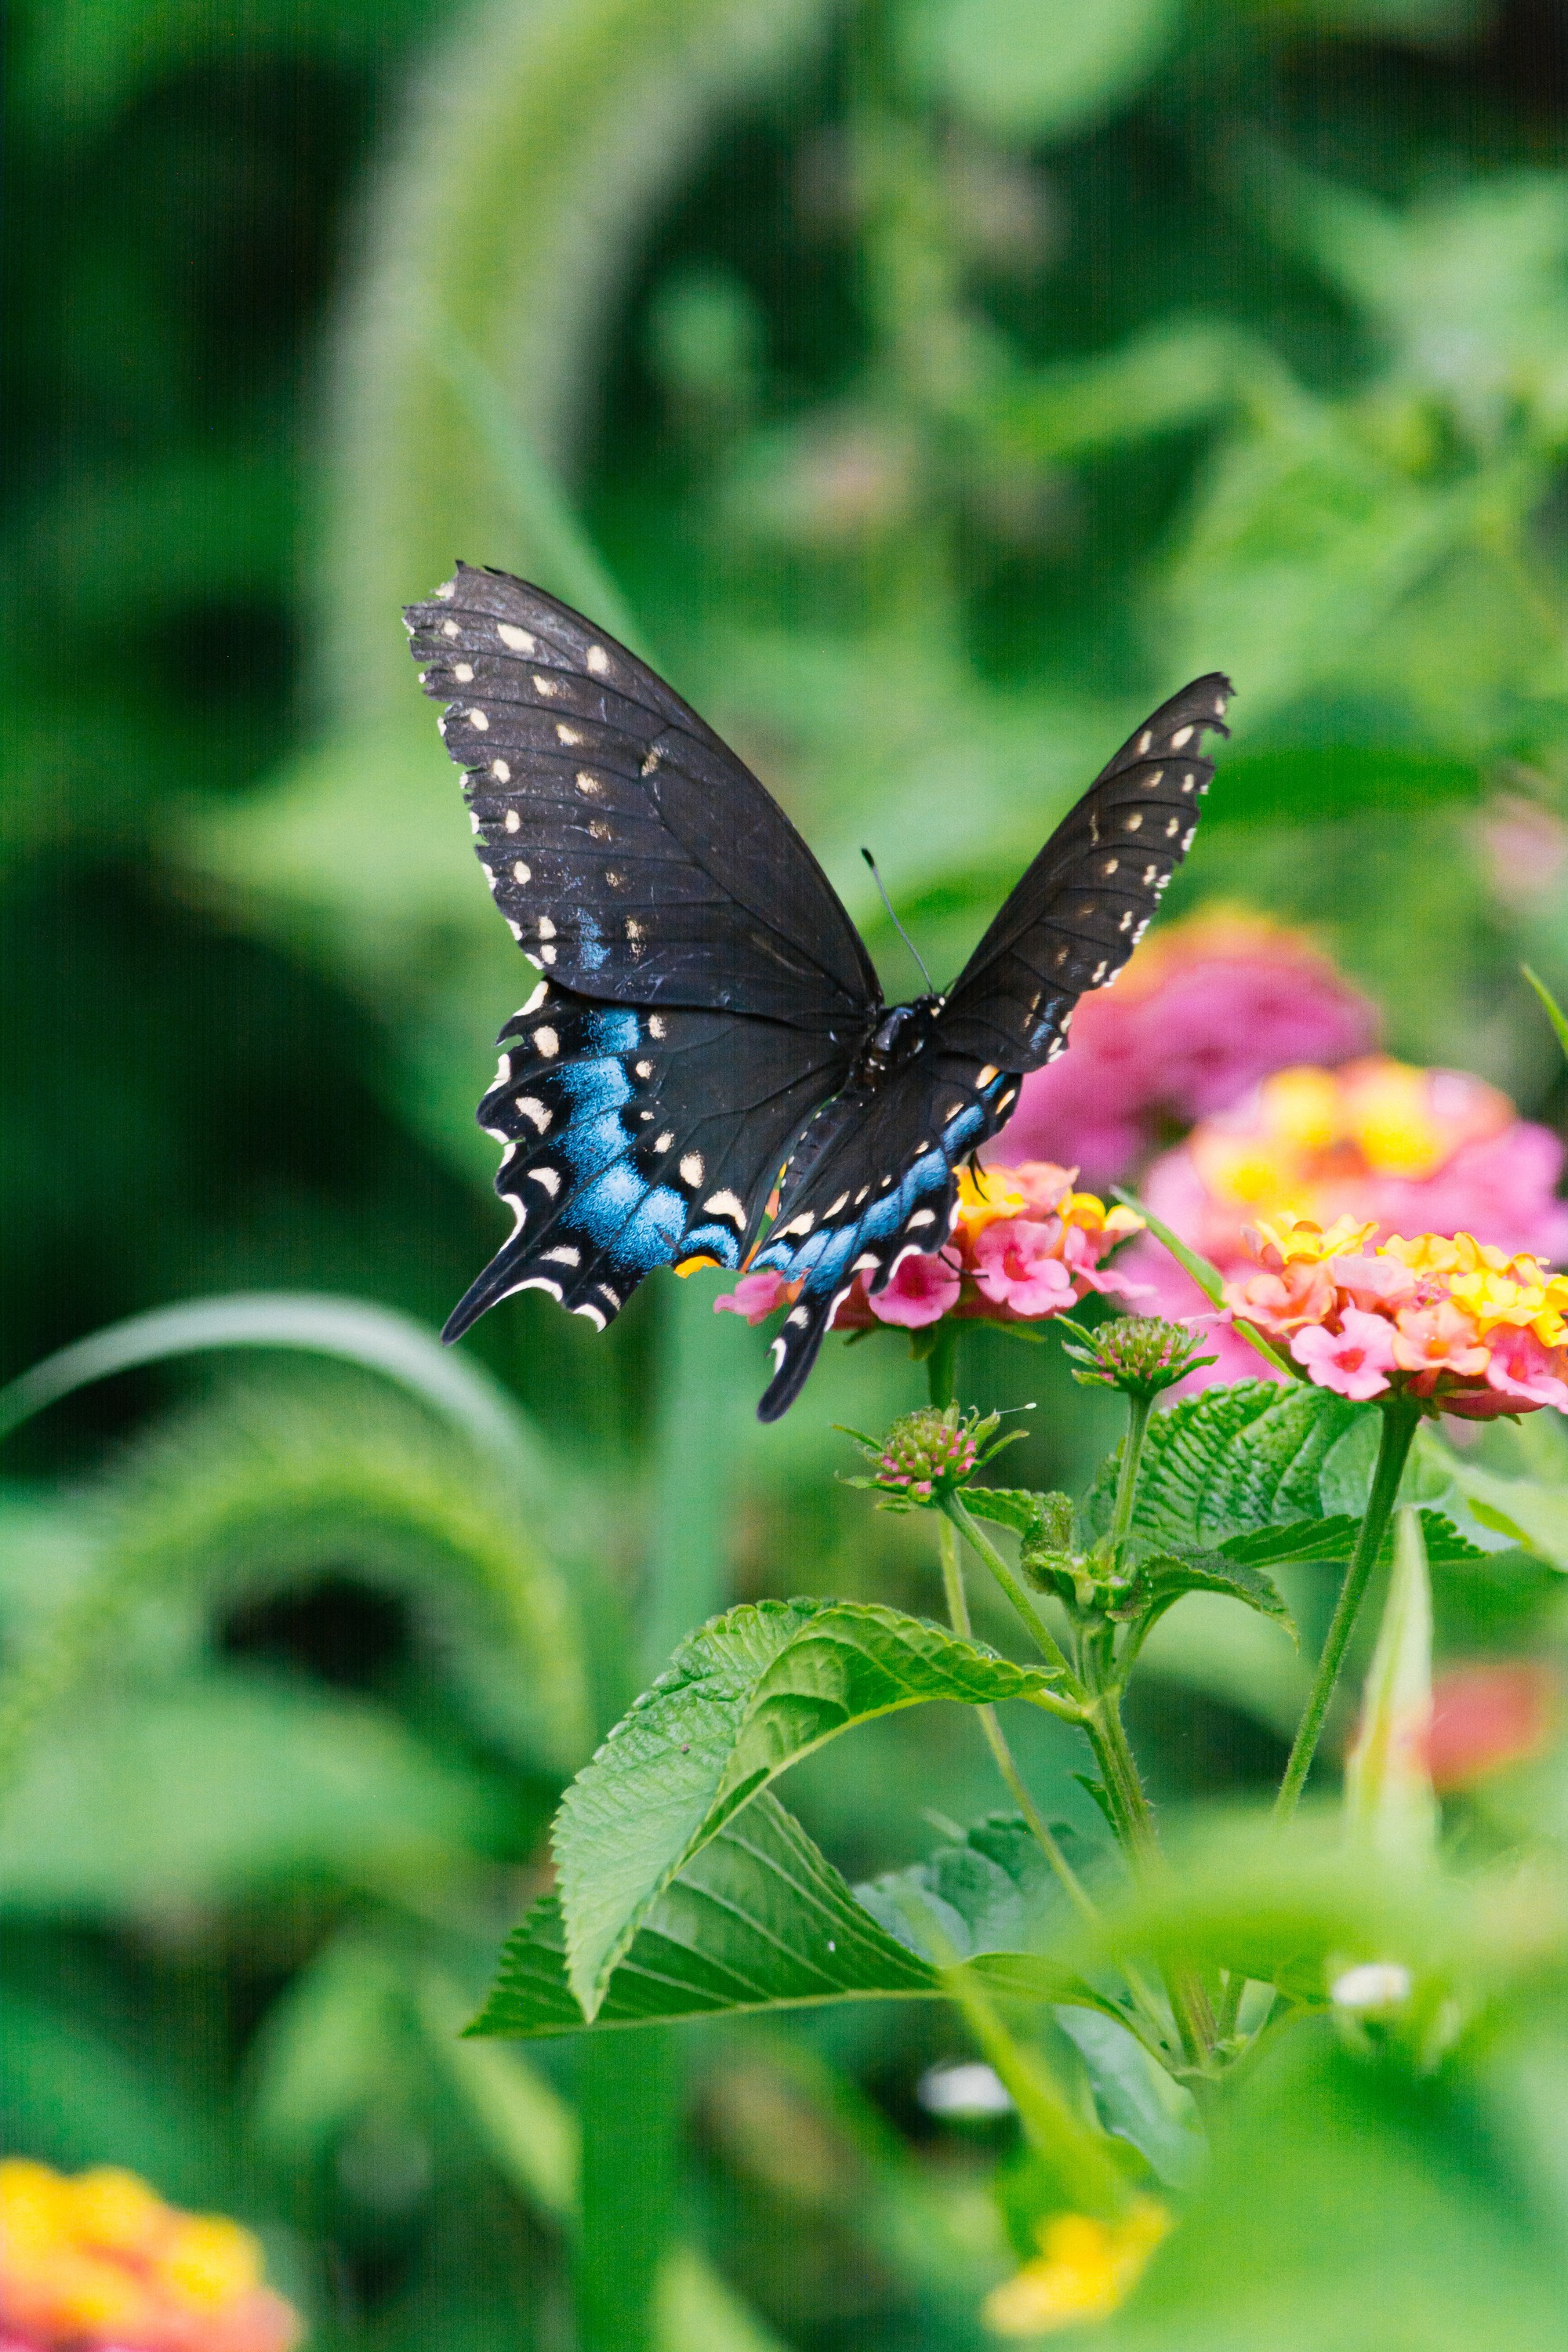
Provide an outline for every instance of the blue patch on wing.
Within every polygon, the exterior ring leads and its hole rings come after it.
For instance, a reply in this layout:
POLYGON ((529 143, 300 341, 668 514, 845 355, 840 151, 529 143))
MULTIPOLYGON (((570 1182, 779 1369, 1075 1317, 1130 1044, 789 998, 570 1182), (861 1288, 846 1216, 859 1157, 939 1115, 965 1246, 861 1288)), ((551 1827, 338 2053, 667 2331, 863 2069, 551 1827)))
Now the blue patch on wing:
POLYGON ((645 1272, 669 1261, 680 1243, 686 1225, 687 1205, 680 1194, 669 1187, 659 1186, 647 1191, 647 1197, 607 1246, 613 1265, 645 1272))

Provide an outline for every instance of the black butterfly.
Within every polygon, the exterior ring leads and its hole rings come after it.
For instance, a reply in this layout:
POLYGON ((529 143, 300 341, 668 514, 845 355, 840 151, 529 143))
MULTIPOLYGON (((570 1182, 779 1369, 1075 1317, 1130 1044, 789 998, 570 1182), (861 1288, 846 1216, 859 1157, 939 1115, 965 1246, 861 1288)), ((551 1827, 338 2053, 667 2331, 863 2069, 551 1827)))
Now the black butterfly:
POLYGON ((956 1166, 997 1130, 1016 1100, 1021 1076, 1062 1051, 1076 999, 1120 972, 1190 843, 1213 764, 1202 755, 1203 730, 1222 732, 1229 681, 1212 673, 1165 702, 1107 766, 1016 885, 950 992, 888 1008, 866 947, 809 848, 742 761, 641 661, 569 608, 510 575, 460 565, 455 580, 405 614, 426 693, 447 707, 440 729, 463 776, 479 856, 515 939, 542 970, 537 987, 502 1032, 500 1066, 478 1116, 504 1148, 496 1188, 514 1211, 514 1232, 453 1313, 444 1335, 453 1340, 503 1296, 538 1286, 603 1328, 655 1265, 695 1261, 739 1269, 779 1187, 774 1221, 749 1262, 801 1286, 774 1347, 777 1368, 758 1412, 775 1420, 797 1395, 837 1305, 860 1273, 880 1291, 905 1254, 939 1249, 952 1230, 956 1166))

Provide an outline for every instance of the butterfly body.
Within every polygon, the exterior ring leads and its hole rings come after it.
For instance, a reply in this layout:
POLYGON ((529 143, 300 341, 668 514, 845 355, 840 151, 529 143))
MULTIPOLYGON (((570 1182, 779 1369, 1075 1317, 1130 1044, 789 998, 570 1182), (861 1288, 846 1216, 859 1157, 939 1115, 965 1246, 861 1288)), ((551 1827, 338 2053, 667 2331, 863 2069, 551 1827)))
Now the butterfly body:
POLYGON ((462 567, 447 588, 406 616, 426 692, 447 706, 441 730, 464 778, 477 847, 499 907, 541 977, 501 1035, 502 1058, 479 1118, 503 1148, 497 1189, 513 1211, 513 1233, 452 1315, 449 1339, 510 1291, 538 1286, 603 1328, 657 1265, 771 1268, 799 1289, 774 1345, 777 1369, 759 1411, 774 1419, 797 1393, 838 1303, 859 1276, 879 1292, 908 1252, 940 1249, 952 1229, 956 1168, 1005 1121, 1023 1075, 1063 1050, 1074 1003, 1120 971, 1188 844, 1211 771, 1201 731, 1220 726, 1228 684, 1217 675, 1195 681, 1155 713, 1069 814, 1009 898, 952 989, 889 1006, 860 937, 804 841, 751 772, 645 664, 570 609, 509 575, 462 567))

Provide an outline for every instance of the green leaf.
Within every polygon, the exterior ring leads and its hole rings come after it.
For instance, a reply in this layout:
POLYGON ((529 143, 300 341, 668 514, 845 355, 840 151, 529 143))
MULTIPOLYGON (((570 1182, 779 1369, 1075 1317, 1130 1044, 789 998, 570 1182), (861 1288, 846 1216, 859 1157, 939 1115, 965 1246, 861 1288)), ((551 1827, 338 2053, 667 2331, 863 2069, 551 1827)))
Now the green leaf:
MULTIPOLYGON (((1321 1515, 1321 1474, 1330 1450, 1365 1409, 1314 1387, 1246 1381, 1205 1391, 1152 1416, 1146 1438, 1133 1521, 1133 1533, 1148 1544, 1181 1550, 1228 1550, 1233 1539, 1268 1528, 1286 1528, 1321 1515)), ((1101 1465, 1084 1508, 1092 1535, 1110 1531, 1120 1453, 1101 1465)))
MULTIPOLYGON (((1484 1560, 1489 1556, 1478 1546, 1468 1540, 1445 1515, 1425 1507, 1416 1513, 1428 1563, 1447 1567, 1468 1565, 1484 1560)), ((1394 1556, 1394 1530, 1389 1528, 1380 1551, 1380 1559, 1385 1563, 1394 1556)))
POLYGON ((1345 1768, 1344 1814, 1351 1835, 1381 1856, 1418 1860, 1429 1856, 1436 1843, 1437 1811, 1427 1753, 1432 1708, 1432 1599, 1419 1512, 1406 1507, 1397 1512, 1393 1571, 1363 1696, 1361 1726, 1345 1768))
POLYGON ((1226 1558, 1234 1562, 1259 1566, 1310 1561, 1342 1561, 1350 1559, 1359 1530, 1360 1519, 1347 1515, 1336 1515, 1320 1520, 1302 1520, 1282 1528, 1268 1527, 1227 1538, 1223 1548, 1226 1558))
POLYGON ((1004 1526, 1022 1536, 1032 1533, 1040 1522, 1039 1496, 1032 1491, 973 1486, 963 1488, 963 1505, 973 1517, 1004 1526))
POLYGON ((1061 2004, 1055 2009, 1056 2021, 1082 2057, 1103 2126, 1139 2149, 1161 2180, 1178 2190, 1194 2189, 1205 2165, 1208 2146, 1190 2092, 1173 2081, 1122 2024, 1103 2013, 1082 2006, 1061 2004))
MULTIPOLYGON (((708 1841, 651 1905, 607 1986, 595 2023, 615 2026, 874 1996, 931 1996, 940 1990, 936 1970, 871 1916, 789 1813, 766 1791, 708 1841)), ((471 2033, 532 2038, 581 2030, 588 2023, 567 1979, 565 1933, 559 1899, 549 1895, 537 1901, 504 1948, 497 1982, 471 2033)))
POLYGON ((1139 1563, 1135 1586, 1128 1614, 1133 1612, 1149 1626, 1186 1593, 1200 1591, 1215 1592, 1233 1598, 1263 1614, 1281 1620, 1295 1633, 1290 1612, 1273 1581, 1258 1569, 1218 1552, 1156 1555, 1139 1563))
POLYGON ((1063 136, 1103 120, 1152 72, 1181 23, 1180 0, 1098 0, 1089 7, 1075 0, 931 0, 914 17, 914 39, 928 55, 927 71, 943 99, 989 133, 1006 138, 1063 136))
POLYGON ((1568 1021, 1547 985, 1529 966, 1521 966, 1523 977, 1540 999, 1564 1056, 1568 1058, 1568 1021))
POLYGON ((1047 1692, 1054 1678, 1044 1669, 1015 1665, 989 1649, 922 1620, 872 1605, 804 1600, 745 1604, 701 1629, 677 1653, 669 1669, 622 1720, 567 1791, 553 1831, 573 1989, 590 2019, 596 2013, 609 1979, 656 1898, 723 1822, 790 1764, 852 1724, 931 1700, 984 1705, 1047 1692))

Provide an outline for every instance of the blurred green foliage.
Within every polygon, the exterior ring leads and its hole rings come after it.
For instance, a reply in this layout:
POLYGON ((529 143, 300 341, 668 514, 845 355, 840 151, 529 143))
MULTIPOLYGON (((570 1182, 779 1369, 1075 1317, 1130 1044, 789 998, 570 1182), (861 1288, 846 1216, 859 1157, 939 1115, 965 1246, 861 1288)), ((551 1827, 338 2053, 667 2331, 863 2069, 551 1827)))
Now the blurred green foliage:
MULTIPOLYGON (((1179 899, 1239 894, 1316 927, 1384 1005, 1395 1050, 1482 1070, 1549 1113, 1563 1084, 1515 965, 1568 985, 1563 456, 1568 439, 1568 42, 1539 0, 485 0, 482 5, 24 0, 6 20, 7 457, 0 539, 9 728, 0 793, 6 1369, 137 1309, 263 1286, 357 1295, 437 1321, 490 1246, 489 1152, 470 1118, 520 973, 485 896, 395 618, 462 553, 586 595, 563 481, 645 642, 789 802, 899 983, 905 969, 855 854, 868 838, 928 958, 950 963, 1139 705, 1201 667, 1236 676, 1237 737, 1179 899)), ((917 1535, 835 1489, 837 1419, 874 1427, 919 1392, 892 1349, 834 1353, 793 1418, 762 1439, 745 1418, 756 1342, 655 1282, 605 1341, 530 1297, 483 1325, 474 1346, 531 1415, 534 1487, 361 1370, 156 1364, 82 1393, 14 1441, 0 1505, 4 1659, 52 1675, 0 1839, 0 2132, 55 2162, 131 2161, 168 2193, 257 2220, 324 2347, 569 2343, 577 2056, 455 2042, 542 1869, 542 1833, 563 1778, 651 1660, 720 1598, 814 1592, 929 1610, 935 1588, 917 1535)), ((1485 2023, 1433 2074, 1306 2034, 1247 2084, 1195 2210, 1117 2336, 1138 2347, 1555 2344, 1564 2215, 1560 1993, 1531 1992, 1528 1903, 1485 2023)), ((984 2181, 1012 2126, 934 2120, 915 2088, 963 2029, 919 2002, 769 2030, 690 2028, 680 2044, 690 2126, 662 2333, 686 2347, 974 2347, 978 2298, 1009 2259, 984 2181)), ((1135 1734, 1167 1801, 1245 1790, 1277 1768, 1300 1671, 1277 1626, 1194 1599, 1152 1639, 1135 1734)), ((978 1740, 956 1708, 857 1731, 851 1769, 804 1764, 794 1800, 849 1876, 919 1863, 910 1784, 965 1821, 996 1801, 978 1740)), ((1558 1639, 1563 1476, 1501 1434, 1461 1467, 1500 1546, 1487 1568, 1436 1570, 1438 1655, 1558 1639)), ((1055 1357, 975 1336, 965 1390, 1040 1407, 1020 1477, 1077 1486, 1111 1428, 1055 1357)), ((1563 1835, 1561 1767, 1452 1810, 1476 1852, 1563 1835)), ((1016 1744, 1052 1813, 1092 1825, 1059 1727, 1031 1719, 1016 1744)), ((1327 1615, 1320 1570, 1280 1571, 1309 1638, 1327 1615)))

